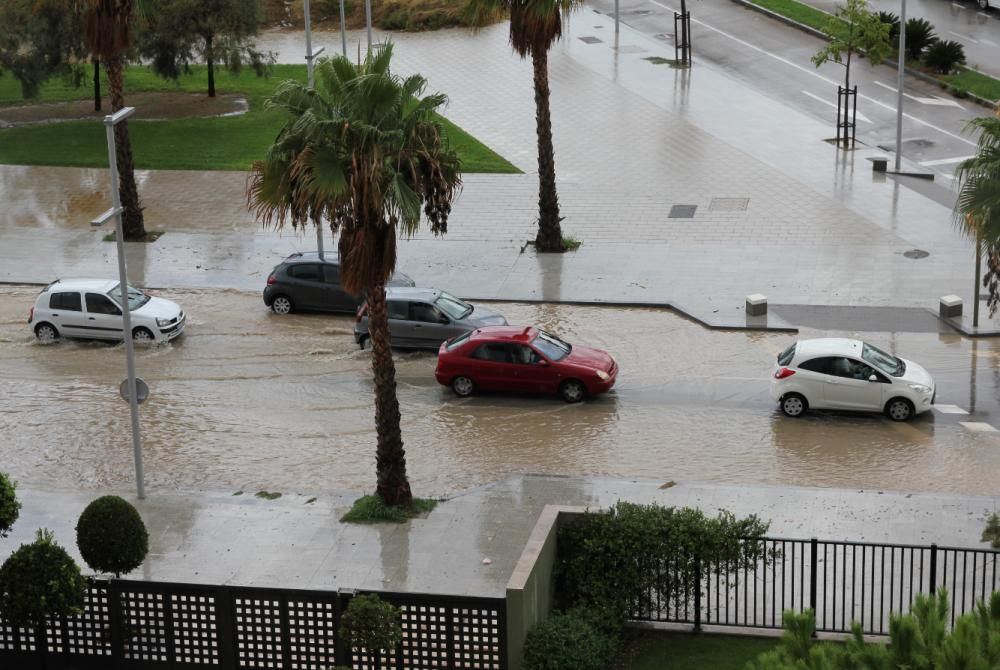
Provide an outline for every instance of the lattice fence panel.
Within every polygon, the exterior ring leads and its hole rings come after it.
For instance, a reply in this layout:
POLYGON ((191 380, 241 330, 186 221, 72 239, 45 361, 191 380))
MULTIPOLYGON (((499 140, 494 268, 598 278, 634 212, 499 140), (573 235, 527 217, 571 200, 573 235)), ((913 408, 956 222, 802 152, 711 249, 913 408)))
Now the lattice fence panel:
POLYGON ((220 664, 217 624, 218 614, 216 598, 213 594, 203 593, 173 594, 171 602, 175 657, 177 662, 194 664, 215 665, 220 664))
POLYGON ((140 661, 168 661, 165 603, 165 593, 141 591, 121 591, 121 617, 126 623, 123 636, 125 640, 125 658, 140 661))
POLYGON ((282 652, 281 605, 279 600, 260 597, 239 597, 235 598, 237 658, 238 667, 248 669, 260 669, 283 668, 282 652))
POLYGON ((326 670, 335 664, 336 616, 336 607, 333 601, 290 601, 288 603, 291 656, 292 668, 299 670, 326 670))
POLYGON ((500 613, 498 609, 473 607, 460 607, 456 606, 451 608, 455 655, 455 669, 494 670, 501 670, 502 664, 501 642, 502 638, 500 613))
POLYGON ((0 618, 0 651, 36 651, 34 634, 32 630, 27 628, 18 628, 8 624, 0 618))
POLYGON ((111 639, 111 618, 109 589, 107 583, 93 582, 88 587, 83 613, 66 619, 68 653, 92 656, 110 656, 112 652, 111 639))
POLYGON ((448 667, 448 621, 450 608, 446 605, 442 606, 423 604, 401 606, 402 650, 403 666, 409 670, 434 670, 448 667))

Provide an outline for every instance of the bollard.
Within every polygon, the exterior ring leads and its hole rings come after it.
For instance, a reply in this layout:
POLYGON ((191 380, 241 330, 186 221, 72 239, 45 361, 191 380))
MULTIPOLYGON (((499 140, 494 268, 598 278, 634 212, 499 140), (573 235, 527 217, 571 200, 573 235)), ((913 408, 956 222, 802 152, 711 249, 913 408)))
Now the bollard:
POLYGON ((875 156, 871 157, 868 157, 868 160, 872 162, 873 166, 873 172, 880 172, 882 173, 887 172, 887 168, 888 158, 884 156, 875 156))
POLYGON ((761 294, 751 294, 746 296, 746 314, 749 316, 762 316, 767 314, 767 297, 761 294))
POLYGON ((941 318, 958 318, 962 316, 963 310, 963 300, 959 297, 955 295, 946 295, 939 298, 939 314, 941 318))

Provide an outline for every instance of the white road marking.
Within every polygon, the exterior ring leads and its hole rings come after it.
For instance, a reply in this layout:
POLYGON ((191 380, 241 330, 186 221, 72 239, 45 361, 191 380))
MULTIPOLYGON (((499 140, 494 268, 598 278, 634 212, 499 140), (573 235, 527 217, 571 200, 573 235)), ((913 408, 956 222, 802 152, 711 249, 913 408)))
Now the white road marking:
MULTIPOLYGON (((905 93, 904 90, 903 96, 926 105, 949 106, 957 107, 964 110, 965 108, 956 101, 938 96, 934 96, 930 98, 924 97, 920 97, 905 93)), ((890 85, 880 81, 876 81, 873 83, 894 93, 897 93, 897 89, 890 85)))
POLYGON ((940 159, 925 161, 919 163, 921 166, 928 167, 938 166, 959 163, 975 156, 962 156, 964 157, 959 157, 940 159))
POLYGON ((977 12, 976 16, 982 17, 986 19, 990 19, 991 17, 992 16, 984 12, 977 12))
POLYGON ((979 43, 979 41, 973 37, 962 34, 957 32, 951 31, 946 31, 952 35, 963 39, 973 43, 979 43))
POLYGON ((953 7, 964 10, 965 8, 965 6, 961 4, 952 2, 954 3, 951 3, 953 7))
POLYGON ((1000 432, 990 424, 982 422, 959 422, 963 427, 973 432, 986 432, 991 433, 1000 432))
POLYGON ((942 404, 933 404, 932 408, 944 414, 959 414, 968 415, 967 411, 956 405, 942 404))
MULTIPOLYGON (((745 41, 733 35, 692 17, 691 22, 717 33, 746 47, 786 64, 807 74, 817 78, 831 85, 839 86, 839 82, 830 79, 769 51, 745 41)), ((903 117, 932 129, 954 139, 975 147, 976 143, 921 119, 904 112, 903 117)), ((895 113, 895 107, 864 95, 859 95, 859 97, 895 113)), ((670 11, 675 12, 677 9, 662 3, 657 0, 648 0, 653 4, 670 11)))
MULTIPOLYGON (((832 108, 837 109, 837 105, 817 95, 807 91, 802 90, 802 93, 832 108)), ((872 121, 861 113, 857 112, 856 114, 857 118, 865 122, 869 123, 873 123, 872 121)))
POLYGON ((979 42, 986 45, 993 47, 997 47, 999 45, 991 40, 984 39, 980 39, 979 42))

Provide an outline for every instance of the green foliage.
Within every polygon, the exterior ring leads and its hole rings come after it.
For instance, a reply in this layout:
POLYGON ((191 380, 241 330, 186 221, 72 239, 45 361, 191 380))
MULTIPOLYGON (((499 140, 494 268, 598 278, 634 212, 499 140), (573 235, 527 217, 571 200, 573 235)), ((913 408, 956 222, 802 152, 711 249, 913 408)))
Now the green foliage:
POLYGON ((853 54, 863 52, 873 66, 881 63, 892 50, 890 39, 891 24, 884 23, 877 14, 870 10, 866 0, 846 0, 846 4, 838 8, 835 16, 830 18, 822 29, 831 39, 812 59, 817 68, 829 61, 842 64, 846 67, 845 86, 850 88, 850 67, 853 54))
POLYGON ((938 40, 929 46, 924 55, 924 60, 925 64, 943 74, 947 74, 954 70, 957 65, 965 63, 965 57, 963 45, 955 41, 947 40, 946 41, 938 40))
POLYGON ((932 24, 927 20, 923 18, 912 18, 906 21, 906 42, 905 46, 906 54, 908 59, 916 60, 920 58, 926 49, 938 40, 932 24))
POLYGON ((891 42, 895 43, 898 38, 900 21, 898 15, 889 11, 878 11, 877 14, 878 18, 881 22, 890 26, 889 38, 891 42))
POLYGON ((560 526, 558 539, 557 588, 562 608, 585 607, 603 609, 607 620, 623 622, 636 606, 649 598, 665 607, 682 608, 693 598, 697 575, 726 574, 768 560, 761 542, 754 541, 764 536, 769 525, 753 515, 740 520, 727 511, 714 518, 707 517, 699 510, 619 502, 606 513, 587 513, 560 526))
POLYGON ((52 532, 40 528, 33 543, 23 545, 7 558, 0 568, 0 611, 7 622, 16 626, 39 627, 50 617, 71 615, 80 612, 84 604, 87 582, 73 560, 64 549, 54 542, 52 532))
POLYGON ((21 504, 16 495, 16 483, 10 480, 6 473, 0 472, 0 538, 7 537, 13 525, 18 518, 21 504))
POLYGON ((1000 549, 1000 514, 995 512, 988 518, 986 527, 981 537, 981 542, 991 542, 991 547, 1000 549))
POLYGON ((437 504, 437 500, 414 498, 409 509, 386 505, 378 495, 367 495, 356 500, 351 509, 341 518, 341 522, 352 523, 403 523, 410 519, 433 510, 437 504))
POLYGON ((148 532, 137 510, 128 502, 117 496, 103 496, 92 501, 81 514, 76 528, 78 549, 85 561, 94 571, 113 574, 117 577, 133 570, 141 565, 148 551, 148 532))
POLYGON ((342 618, 341 634, 352 647, 365 649, 370 652, 388 651, 394 649, 402 639, 399 609, 390 603, 383 601, 376 595, 358 595, 351 599, 342 618))
POLYGON ((991 318, 1000 306, 1000 115, 994 118, 981 118, 973 119, 967 123, 966 131, 978 132, 976 156, 965 160, 957 166, 956 175, 960 190, 954 217, 964 233, 976 242, 986 259, 986 271, 983 278, 983 285, 987 290, 987 306, 991 318))
POLYGON ((794 0, 751 0, 754 4, 818 30, 824 30, 830 18, 830 14, 814 7, 794 0))
POLYGON ((81 36, 81 29, 75 12, 67 11, 52 0, 3 0, 0 5, 0 71, 8 71, 19 84, 21 97, 28 99, 38 97, 42 83, 54 74, 70 75, 81 71, 69 64, 84 57, 81 36))
POLYGON ((524 670, 606 670, 617 648, 617 641, 591 623, 585 611, 579 609, 555 614, 545 621, 532 628, 525 641, 523 663, 524 670))
POLYGON ((629 659, 623 666, 629 670, 744 670, 747 664, 760 655, 774 648, 778 643, 778 639, 716 634, 701 635, 684 632, 676 633, 657 632, 645 634, 618 655, 629 659))

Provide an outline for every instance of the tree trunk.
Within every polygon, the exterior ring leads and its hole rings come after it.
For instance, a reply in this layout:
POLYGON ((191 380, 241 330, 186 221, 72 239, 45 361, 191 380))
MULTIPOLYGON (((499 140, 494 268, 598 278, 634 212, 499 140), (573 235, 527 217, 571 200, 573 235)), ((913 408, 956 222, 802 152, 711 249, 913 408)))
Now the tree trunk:
POLYGON ((205 36, 206 48, 206 55, 208 75, 208 96, 212 98, 216 97, 216 92, 214 70, 214 55, 212 51, 212 47, 213 39, 211 35, 205 36))
POLYGON ((369 331, 372 347, 372 361, 375 389, 377 444, 377 494, 387 506, 411 507, 412 495, 406 472, 405 452, 401 434, 399 405, 396 393, 395 370, 391 351, 385 289, 384 285, 379 285, 369 291, 367 296, 369 331))
POLYGON ((539 227, 535 242, 537 252, 564 252, 565 248, 562 241, 561 221, 556 187, 554 157, 550 111, 550 94, 547 70, 547 51, 541 48, 534 48, 531 53, 534 72, 539 178, 539 227))
POLYGON ((100 60, 96 58, 93 59, 94 75, 94 111, 97 112, 101 111, 101 97, 100 74, 100 60))
MULTIPOLYGON (((115 137, 117 164, 119 175, 119 191, 123 212, 123 226, 125 241, 144 239, 146 233, 143 220, 143 216, 134 175, 134 166, 127 121, 122 121, 115 126, 115 137)), ((124 108, 123 83, 123 62, 120 56, 104 61, 108 82, 109 94, 113 113, 124 108)))

